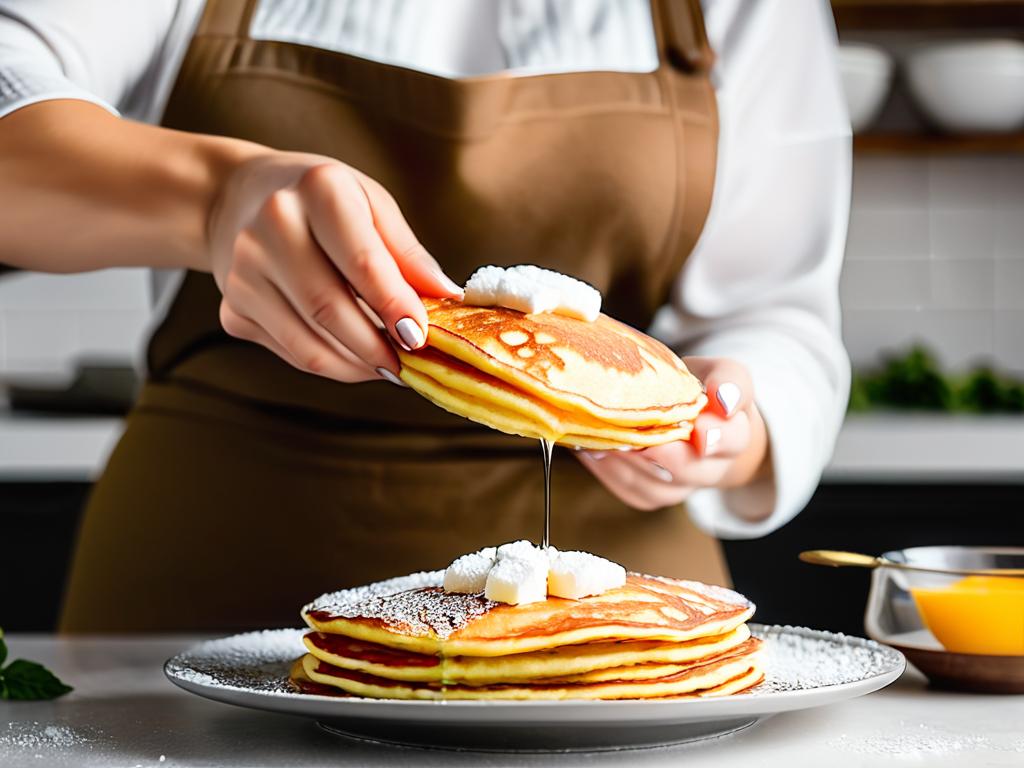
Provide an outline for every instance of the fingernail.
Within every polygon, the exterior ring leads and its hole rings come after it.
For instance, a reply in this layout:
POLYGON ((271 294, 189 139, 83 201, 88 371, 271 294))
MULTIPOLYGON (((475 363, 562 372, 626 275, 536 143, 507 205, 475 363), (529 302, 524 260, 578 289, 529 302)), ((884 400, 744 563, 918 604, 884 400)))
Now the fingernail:
POLYGON ((409 317, 403 317, 396 323, 395 328, 399 336, 401 341, 405 344, 409 351, 422 347, 425 340, 424 334, 418 323, 413 319, 409 317))
POLYGON ((602 460, 606 457, 607 453, 606 451, 587 451, 586 455, 596 461, 602 460))
POLYGON ((716 447, 721 438, 721 430, 718 428, 711 428, 705 433, 704 450, 704 456, 711 455, 716 449, 716 447))
POLYGON ((648 461, 655 474, 660 480, 667 483, 671 483, 673 480, 673 476, 671 472, 664 467, 657 463, 652 461, 648 461))
POLYGON ((380 367, 375 369, 378 375, 383 379, 395 385, 405 388, 408 386, 397 376, 389 370, 382 367, 380 367))
POLYGON ((729 382, 725 382, 717 387, 716 397, 725 412, 727 416, 731 415, 738 403, 741 397, 741 390, 736 384, 729 382))

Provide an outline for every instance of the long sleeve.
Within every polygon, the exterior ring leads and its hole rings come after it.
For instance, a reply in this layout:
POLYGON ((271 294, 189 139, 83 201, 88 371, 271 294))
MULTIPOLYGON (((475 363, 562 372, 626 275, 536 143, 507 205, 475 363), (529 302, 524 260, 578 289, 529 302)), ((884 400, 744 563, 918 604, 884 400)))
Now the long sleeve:
POLYGON ((91 0, 87 3, 56 0, 0 0, 0 117, 28 105, 45 100, 70 98, 92 102, 116 113, 151 122, 157 120, 180 59, 202 7, 202 0, 91 0))
POLYGON ((838 286, 848 218, 851 165, 850 131, 834 59, 835 33, 828 5, 822 0, 716 0, 706 8, 709 37, 719 56, 715 71, 721 129, 716 183, 711 211, 702 237, 679 277, 671 303, 656 318, 652 332, 684 354, 736 358, 752 373, 755 400, 768 426, 773 473, 771 480, 736 490, 699 490, 688 502, 691 515, 702 528, 724 538, 762 536, 787 522, 806 505, 830 456, 843 416, 849 388, 849 361, 841 341, 838 286), (759 523, 748 520, 769 511, 759 523))

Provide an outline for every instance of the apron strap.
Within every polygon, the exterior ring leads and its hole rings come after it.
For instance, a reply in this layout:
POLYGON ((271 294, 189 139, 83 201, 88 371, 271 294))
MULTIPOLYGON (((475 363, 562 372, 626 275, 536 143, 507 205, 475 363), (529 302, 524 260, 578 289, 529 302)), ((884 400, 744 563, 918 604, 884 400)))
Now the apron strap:
POLYGON ((714 55, 707 38, 703 14, 699 0, 652 0, 652 14, 660 61, 688 72, 708 72, 714 61, 714 55))
POLYGON ((255 11, 257 0, 208 0, 195 33, 198 36, 212 36, 248 38, 251 20, 255 11))

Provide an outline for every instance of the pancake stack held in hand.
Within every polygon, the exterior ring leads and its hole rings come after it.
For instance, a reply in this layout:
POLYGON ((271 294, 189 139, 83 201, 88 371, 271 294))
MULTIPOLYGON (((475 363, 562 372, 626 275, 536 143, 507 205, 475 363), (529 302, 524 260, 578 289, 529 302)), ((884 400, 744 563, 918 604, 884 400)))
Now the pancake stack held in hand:
POLYGON ((764 677, 756 653, 760 644, 745 625, 755 607, 736 592, 699 583, 629 573, 621 586, 575 600, 550 596, 516 606, 487 599, 484 592, 466 593, 445 591, 443 571, 418 574, 324 595, 303 609, 302 616, 312 630, 303 639, 308 651, 292 668, 292 682, 300 691, 380 698, 432 700, 461 699, 641 699, 728 695, 752 687, 764 677))
POLYGON ((552 312, 527 313, 502 306, 471 306, 453 299, 427 299, 423 300, 428 313, 429 329, 425 348, 411 352, 399 351, 402 380, 416 391, 444 409, 501 431, 587 449, 641 448, 689 438, 694 420, 707 402, 701 384, 674 353, 658 341, 603 314, 591 321, 552 312))

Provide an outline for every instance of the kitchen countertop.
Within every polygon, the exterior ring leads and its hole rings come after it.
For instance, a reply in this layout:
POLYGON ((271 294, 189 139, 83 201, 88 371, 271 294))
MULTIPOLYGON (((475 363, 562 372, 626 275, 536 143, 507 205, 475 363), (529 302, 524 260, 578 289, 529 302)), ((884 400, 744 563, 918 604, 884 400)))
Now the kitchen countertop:
MULTIPOLYGON (((995 482, 1024 483, 1024 416, 986 416, 927 414, 871 414, 849 415, 842 429, 831 461, 824 471, 824 482, 995 482)), ((0 480, 62 480, 88 482, 99 476, 123 429, 123 420, 112 417, 71 417, 13 414, 0 410, 0 480)))
POLYGON ((320 731, 310 720, 233 707, 196 697, 176 688, 162 676, 162 661, 201 638, 181 637, 56 639, 49 636, 9 636, 10 658, 23 657, 44 663, 77 690, 53 702, 0 702, 0 764, 6 768, 41 766, 48 768, 170 768, 178 766, 460 766, 549 765, 562 766, 601 765, 771 768, 775 766, 826 765, 830 768, 890 765, 969 766, 1024 766, 1024 698, 944 693, 929 690, 913 669, 883 692, 828 707, 778 715, 740 734, 688 746, 613 753, 533 755, 462 753, 391 747, 351 741, 320 731))

